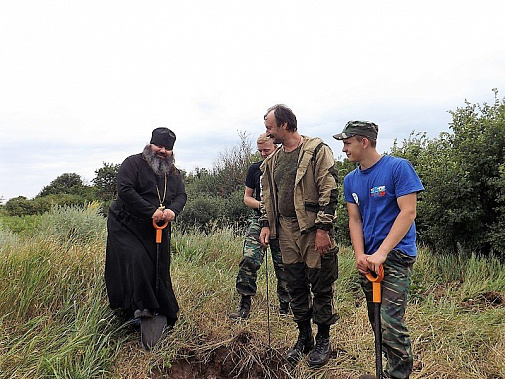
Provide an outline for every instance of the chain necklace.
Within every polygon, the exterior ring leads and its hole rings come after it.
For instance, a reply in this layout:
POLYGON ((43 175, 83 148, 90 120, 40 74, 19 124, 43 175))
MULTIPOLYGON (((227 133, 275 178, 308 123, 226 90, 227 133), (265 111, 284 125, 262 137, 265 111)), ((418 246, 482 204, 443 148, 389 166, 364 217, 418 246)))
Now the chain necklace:
POLYGON ((160 205, 158 209, 162 211, 165 209, 165 206, 163 206, 163 203, 165 200, 167 189, 167 176, 165 173, 164 180, 164 190, 163 199, 161 199, 161 198, 158 186, 156 181, 156 189, 160 205))

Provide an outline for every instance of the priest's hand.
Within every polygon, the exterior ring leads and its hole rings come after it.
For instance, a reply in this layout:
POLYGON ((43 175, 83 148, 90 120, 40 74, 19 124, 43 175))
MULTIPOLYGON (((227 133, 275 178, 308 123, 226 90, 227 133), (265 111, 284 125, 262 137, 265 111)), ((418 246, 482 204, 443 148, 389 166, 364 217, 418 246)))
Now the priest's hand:
POLYGON ((175 212, 170 209, 165 209, 163 212, 163 220, 170 222, 174 221, 176 214, 175 216, 175 212))
POLYGON ((164 211, 157 209, 152 216, 153 220, 157 223, 160 221, 164 220, 164 211))

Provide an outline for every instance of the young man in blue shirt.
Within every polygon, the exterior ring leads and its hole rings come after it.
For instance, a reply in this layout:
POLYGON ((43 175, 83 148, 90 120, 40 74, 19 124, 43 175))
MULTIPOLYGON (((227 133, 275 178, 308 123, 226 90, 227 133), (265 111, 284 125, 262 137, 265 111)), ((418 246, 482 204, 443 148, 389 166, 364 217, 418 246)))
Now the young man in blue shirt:
MULTIPOLYGON (((342 140, 344 144, 343 151, 351 162, 358 162, 359 166, 344 178, 344 194, 348 209, 350 234, 356 260, 356 266, 361 275, 360 282, 367 300, 368 314, 371 324, 374 325, 372 294, 372 284, 366 279, 365 274, 371 271, 378 272, 380 265, 384 267, 384 278, 382 284, 382 297, 381 314, 383 337, 383 346, 387 361, 385 372, 386 377, 397 378, 408 378, 412 370, 413 361, 410 338, 404 319, 408 294, 411 282, 412 267, 417 255, 415 221, 416 213, 417 193, 424 189, 414 169, 407 160, 395 157, 379 154, 376 149, 378 126, 370 121, 349 121, 342 132, 333 137, 338 140, 342 140)), ((374 378, 374 375, 363 375, 359 378, 374 378)))

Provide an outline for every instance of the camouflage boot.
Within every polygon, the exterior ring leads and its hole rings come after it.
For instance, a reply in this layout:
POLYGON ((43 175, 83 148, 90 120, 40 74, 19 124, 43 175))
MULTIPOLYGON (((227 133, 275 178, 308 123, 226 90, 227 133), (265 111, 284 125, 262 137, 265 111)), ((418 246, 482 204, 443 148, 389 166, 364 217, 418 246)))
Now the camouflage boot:
POLYGON ((239 305, 239 309, 235 312, 229 314, 229 318, 234 319, 247 319, 249 316, 251 305, 251 296, 242 295, 242 297, 239 305))

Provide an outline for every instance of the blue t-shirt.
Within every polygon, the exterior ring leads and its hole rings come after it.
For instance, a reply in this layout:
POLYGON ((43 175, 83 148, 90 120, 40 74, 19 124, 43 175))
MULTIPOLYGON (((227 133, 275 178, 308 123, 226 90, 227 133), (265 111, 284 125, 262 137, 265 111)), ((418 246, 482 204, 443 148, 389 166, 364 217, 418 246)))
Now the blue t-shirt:
MULTIPOLYGON (((400 210, 397 203, 397 198, 413 193, 423 191, 424 187, 411 164, 405 159, 385 155, 369 169, 361 170, 359 166, 344 178, 344 197, 347 202, 357 204, 361 213, 363 224, 363 231, 365 243, 365 253, 371 255, 377 250, 388 234, 400 210)), ((416 256, 416 233, 415 222, 413 222, 407 233, 394 249, 402 252, 410 256, 416 256)))

